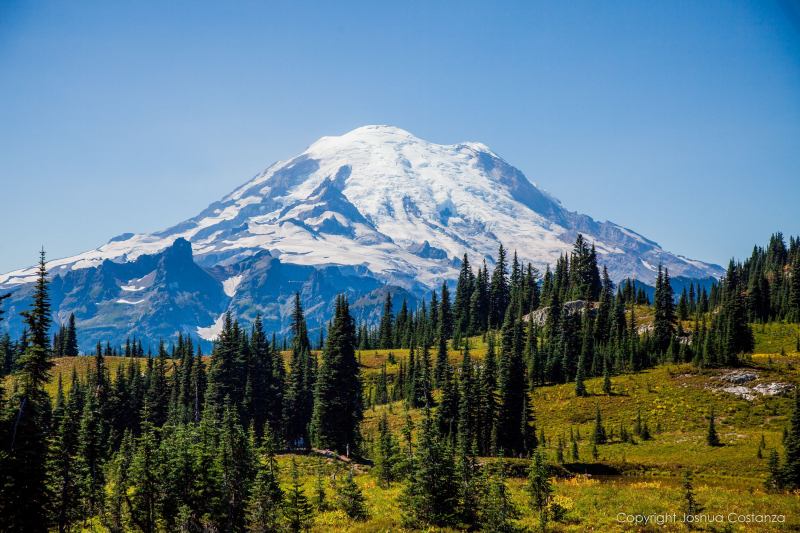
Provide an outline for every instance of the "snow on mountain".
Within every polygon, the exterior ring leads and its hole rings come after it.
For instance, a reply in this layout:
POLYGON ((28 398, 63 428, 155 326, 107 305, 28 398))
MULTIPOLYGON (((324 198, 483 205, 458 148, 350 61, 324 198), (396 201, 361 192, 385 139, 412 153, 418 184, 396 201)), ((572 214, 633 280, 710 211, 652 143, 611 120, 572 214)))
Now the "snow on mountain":
MULTIPOLYGON (((537 187, 523 174, 482 143, 434 144, 392 126, 364 126, 339 136, 323 137, 292 159, 277 162, 194 217, 165 230, 149 234, 121 234, 95 250, 47 263, 53 279, 54 305, 59 321, 75 311, 87 345, 110 337, 119 341, 132 331, 150 340, 181 331, 207 339, 214 338, 226 309, 247 322, 260 312, 267 326, 279 331, 287 326, 293 292, 300 291, 312 326, 326 323, 334 294, 345 292, 362 318, 374 318, 385 290, 397 291, 412 302, 445 281, 455 279, 464 252, 474 264, 486 259, 491 265, 500 242, 541 269, 569 251, 579 232, 597 247, 599 258, 616 281, 629 276, 652 285, 658 263, 668 267, 673 278, 709 279, 723 275, 721 267, 666 252, 656 243, 627 228, 566 210, 559 201, 537 187)), ((26 268, 0 276, 0 288, 13 291, 8 316, 22 308, 36 269, 26 268)), ((22 328, 17 319, 9 319, 3 328, 22 328)))
MULTIPOLYGON (((205 266, 234 263, 263 249, 284 262, 305 265, 363 265, 382 278, 411 288, 416 282, 430 288, 454 273, 459 258, 466 252, 475 260, 494 257, 499 241, 518 251, 521 257, 543 267, 570 249, 577 233, 584 233, 597 247, 601 261, 607 265, 614 279, 632 276, 649 283, 654 276, 652 265, 662 263, 676 276, 705 278, 723 273, 719 267, 667 253, 656 244, 628 229, 564 210, 559 202, 533 185, 524 175, 483 144, 471 142, 443 146, 420 139, 398 127, 363 126, 340 136, 323 137, 291 160, 279 161, 195 217, 159 233, 121 236, 95 250, 48 263, 53 272, 97 266, 106 258, 119 263, 164 250, 178 237, 191 241, 197 262, 205 266), (426 244, 445 253, 433 256, 414 253, 426 244)), ((32 270, 26 269, 0 276, 2 285, 30 282, 32 270)))

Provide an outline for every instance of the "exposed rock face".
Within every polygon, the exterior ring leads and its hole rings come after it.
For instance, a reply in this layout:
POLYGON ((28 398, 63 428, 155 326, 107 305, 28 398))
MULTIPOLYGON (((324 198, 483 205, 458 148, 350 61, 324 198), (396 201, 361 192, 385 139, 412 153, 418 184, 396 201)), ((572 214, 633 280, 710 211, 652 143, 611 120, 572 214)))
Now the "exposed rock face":
POLYGON ((756 371, 740 370, 731 370, 713 379, 731 384, 722 386, 716 389, 736 396, 751 402, 760 396, 770 397, 786 395, 794 389, 794 385, 788 383, 778 382, 763 382, 750 386, 744 384, 759 380, 759 375, 756 371))
MULTIPOLYGON (((591 313, 597 308, 595 303, 582 300, 574 300, 564 303, 563 307, 563 311, 570 315, 581 313, 588 308, 591 313)), ((551 307, 543 307, 523 316, 523 322, 531 322, 538 326, 542 326, 545 324, 550 308, 551 307)))

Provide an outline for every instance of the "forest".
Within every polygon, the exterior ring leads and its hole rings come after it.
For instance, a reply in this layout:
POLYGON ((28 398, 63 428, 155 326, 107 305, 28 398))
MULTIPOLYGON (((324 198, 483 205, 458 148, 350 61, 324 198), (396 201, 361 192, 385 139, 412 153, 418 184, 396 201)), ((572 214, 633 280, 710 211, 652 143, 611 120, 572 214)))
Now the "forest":
POLYGON ((709 288, 693 283, 676 295, 668 270, 658 267, 652 299, 634 279, 613 284, 592 245, 578 235, 571 252, 542 273, 500 246, 492 269, 463 257, 458 278, 442 284, 414 310, 388 292, 378 323, 356 323, 345 296, 338 296, 325 334, 310 340, 300 295, 295 295, 289 336, 265 331, 260 318, 247 325, 228 313, 210 354, 203 354, 191 337, 181 333, 150 348, 133 337, 121 347, 98 343, 92 352, 80 353, 75 316, 62 325, 52 323, 45 256, 42 251, 32 306, 23 314, 27 328, 19 338, 0 337, 0 517, 3 531, 197 531, 424 530, 537 531, 583 529, 586 517, 570 487, 596 491, 595 477, 624 471, 644 449, 650 454, 639 466, 670 460, 672 438, 692 432, 700 438, 698 462, 665 474, 676 502, 690 516, 702 511, 696 475, 707 476, 712 454, 741 453, 720 422, 741 428, 758 446, 748 457, 759 460, 747 481, 763 501, 794 512, 800 483, 800 396, 797 392, 761 398, 754 404, 770 414, 770 425, 755 424, 763 417, 747 401, 711 395, 708 383, 734 372, 754 371, 795 383, 800 336, 800 238, 774 235, 742 262, 731 260, 724 277, 709 288), (647 402, 672 401, 688 410, 671 416, 647 409, 647 402), (702 381, 699 389, 672 394, 672 383, 702 381), (760 350, 781 332, 781 350, 760 350), (573 418, 566 406, 580 406, 580 418, 573 418))

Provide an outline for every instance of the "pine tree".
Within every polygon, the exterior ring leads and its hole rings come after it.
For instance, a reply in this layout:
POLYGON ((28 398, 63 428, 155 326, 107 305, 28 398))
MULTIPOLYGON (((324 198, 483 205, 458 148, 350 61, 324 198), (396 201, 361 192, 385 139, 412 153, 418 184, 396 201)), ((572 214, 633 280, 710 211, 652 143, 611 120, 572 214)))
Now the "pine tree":
POLYGON ((606 431, 603 425, 600 410, 597 406, 596 411, 595 422, 592 441, 595 444, 605 444, 607 441, 607 436, 606 431))
POLYGON ((48 442, 48 434, 51 412, 50 399, 44 387, 49 380, 52 363, 50 355, 50 337, 51 315, 45 254, 42 249, 33 295, 31 309, 23 313, 28 332, 24 353, 18 361, 16 375, 21 386, 10 398, 9 440, 4 455, 0 458, 0 521, 7 532, 29 532, 46 531, 45 517, 49 499, 49 493, 46 481, 48 442))
POLYGON ((675 331, 675 316, 673 296, 673 290, 671 286, 668 270, 664 269, 659 264, 654 300, 654 338, 657 348, 660 353, 665 353, 671 341, 675 331))
POLYGON ((79 355, 78 349, 77 336, 75 317, 72 312, 69 317, 68 324, 63 342, 63 356, 75 356, 79 355))
POLYGON ((718 434, 715 427, 715 415, 712 409, 709 416, 709 421, 706 438, 707 444, 710 446, 720 446, 721 444, 718 434))
POLYGON ((314 504, 318 512, 323 512, 328 509, 327 496, 325 488, 323 466, 321 458, 318 458, 316 469, 315 494, 314 495, 314 504))
POLYGON ((158 476, 157 439, 152 425, 148 422, 143 422, 142 435, 137 439, 130 466, 127 491, 132 490, 132 495, 128 497, 131 520, 137 527, 145 533, 154 533, 156 529, 157 509, 161 494, 158 476))
POLYGON ((309 530, 313 516, 313 509, 302 489, 299 477, 299 473, 296 461, 292 457, 291 464, 291 484, 289 490, 285 493, 283 502, 283 511, 285 519, 285 525, 290 532, 297 533, 309 530))
POLYGON ((256 475, 250 491, 247 507, 247 530, 256 533, 269 533, 277 530, 280 522, 280 511, 283 501, 283 494, 278 481, 278 467, 274 455, 274 442, 270 429, 266 428, 259 454, 263 460, 257 462, 256 475))
POLYGON ((768 475, 764 484, 767 492, 772 493, 776 492, 783 487, 783 473, 780 466, 780 462, 778 453, 775 449, 771 449, 768 464, 768 475))
POLYGON ((533 454, 531 462, 526 489, 529 499, 531 509, 538 513, 542 531, 545 530, 548 519, 548 507, 551 495, 553 491, 549 478, 548 466, 542 453, 538 451, 533 454))
POLYGON ((510 310, 506 315, 503 328, 501 358, 499 368, 498 391, 499 402, 497 420, 497 449, 512 455, 524 453, 527 449, 529 444, 526 439, 528 417, 525 369, 522 358, 523 346, 523 331, 520 317, 510 310))
MULTIPOLYGON (((51 523, 61 532, 69 531, 70 525, 80 517, 79 501, 81 485, 75 462, 75 456, 78 446, 78 422, 80 415, 80 397, 79 386, 75 385, 67 400, 63 400, 62 414, 58 415, 58 407, 54 413, 55 432, 50 443, 48 466, 48 481, 51 498, 51 523)), ((63 390, 59 386, 60 395, 63 399, 63 390)))
POLYGON ((782 479, 785 486, 791 490, 800 489, 800 392, 795 390, 794 405, 788 433, 784 443, 785 453, 785 457, 782 474, 782 479))
POLYGON ((575 384, 575 395, 579 397, 584 397, 588 395, 585 385, 584 380, 584 363, 582 355, 579 360, 577 369, 576 373, 575 384))
POLYGON ((285 390, 285 407, 282 414, 284 419, 283 423, 286 441, 293 447, 309 447, 308 428, 312 414, 314 394, 313 356, 311 355, 306 323, 299 295, 295 294, 291 328, 292 336, 290 367, 285 390))
POLYGON ((358 521, 362 521, 368 519, 368 513, 366 508, 365 499, 361 490, 356 483, 354 477, 352 468, 341 482, 337 483, 336 488, 336 502, 337 508, 345 512, 349 518, 358 521))
POLYGON ((215 461, 217 470, 221 475, 221 482, 218 488, 221 492, 222 501, 221 516, 222 528, 227 531, 243 531, 246 520, 246 503, 250 489, 249 485, 253 475, 254 467, 254 461, 251 446, 251 440, 240 424, 237 411, 226 397, 220 428, 219 441, 215 461))
POLYGON ((385 410, 378 424, 378 438, 375 444, 375 449, 374 454, 375 474, 380 485, 387 489, 396 478, 398 458, 398 444, 389 429, 388 420, 385 410))
POLYGON ((437 435, 429 409, 426 408, 418 444, 416 448, 408 484, 401 497, 401 506, 405 514, 404 519, 409 525, 430 525, 442 527, 455 524, 457 518, 458 488, 456 484, 452 451, 446 442, 437 435))
POLYGON ((603 393, 607 395, 612 395, 612 384, 610 375, 610 371, 607 357, 603 357, 603 393))
POLYGON ((485 477, 483 495, 481 499, 480 518, 481 530, 502 533, 510 533, 518 530, 513 521, 519 517, 520 513, 512 501, 506 483, 502 465, 495 472, 485 477))
POLYGON ((703 510, 702 506, 697 502, 693 487, 692 478, 692 474, 688 470, 684 473, 683 484, 685 505, 684 506, 684 511, 685 515, 697 515, 703 510))
POLYGON ((392 297, 390 292, 387 291, 379 327, 379 347, 385 349, 395 348, 394 343, 395 335, 393 329, 394 321, 392 297))
POLYGON ((316 382, 315 399, 310 432, 313 445, 319 448, 329 448, 345 454, 351 446, 354 450, 360 443, 359 423, 363 417, 362 390, 358 365, 355 358, 355 325, 349 311, 349 306, 344 295, 337 298, 334 319, 329 331, 328 338, 316 382))
POLYGON ((490 325, 496 327, 504 322, 510 296, 508 283, 506 259, 506 252, 502 244, 499 245, 498 256, 491 279, 490 287, 489 302, 489 321, 490 325))

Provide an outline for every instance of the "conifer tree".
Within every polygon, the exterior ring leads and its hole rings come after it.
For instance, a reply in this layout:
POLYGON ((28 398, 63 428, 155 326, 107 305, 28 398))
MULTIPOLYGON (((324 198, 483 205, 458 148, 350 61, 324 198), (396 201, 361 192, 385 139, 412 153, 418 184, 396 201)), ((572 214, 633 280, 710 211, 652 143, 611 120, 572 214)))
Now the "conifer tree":
POLYGON ((349 518, 358 521, 362 521, 368 519, 368 513, 366 508, 365 499, 361 490, 356 483, 354 477, 353 471, 351 468, 343 480, 336 484, 336 504, 339 509, 345 512, 349 518))
POLYGON ((355 358, 355 325, 349 311, 349 306, 344 296, 338 296, 334 319, 329 331, 328 338, 316 382, 315 397, 310 433, 313 444, 319 448, 328 448, 344 453, 350 449, 354 449, 361 443, 359 425, 363 416, 362 391, 359 368, 355 358))
POLYGON ((393 306, 391 292, 387 291, 379 327, 379 347, 385 349, 395 348, 394 343, 395 335, 393 330, 394 324, 393 306))
POLYGON ((313 374, 314 369, 304 314, 300 300, 299 293, 295 294, 291 328, 292 336, 290 367, 285 390, 285 408, 283 413, 285 437, 290 446, 305 447, 309 446, 308 427, 312 416, 315 378, 313 374))
POLYGON ((508 279, 506 259, 506 252, 502 244, 500 244, 494 270, 491 278, 489 300, 489 321, 490 325, 496 327, 504 323, 505 315, 509 302, 510 292, 508 284, 508 279))
POLYGON ((374 459, 376 477, 380 485, 387 488, 396 480, 398 457, 398 445, 389 428, 388 419, 385 410, 378 424, 378 438, 375 444, 374 459))
MULTIPOLYGON (((63 400, 62 414, 57 415, 58 409, 54 413, 55 432, 50 443, 48 466, 48 479, 51 501, 51 523, 61 532, 68 531, 71 524, 79 518, 79 500, 81 488, 81 482, 75 459, 78 447, 78 423, 80 415, 79 393, 77 384, 72 390, 68 399, 63 400)), ((63 399, 63 390, 59 387, 60 392, 63 399)))
POLYGON ((712 409, 709 416, 709 421, 706 438, 707 444, 710 446, 720 446, 721 444, 718 434, 715 427, 715 415, 712 409))
POLYGON ((71 313, 69 317, 68 324, 65 332, 65 336, 63 342, 63 356, 75 356, 79 355, 78 351, 77 334, 75 319, 74 313, 71 313))
POLYGON ((261 460, 257 462, 255 479, 251 487, 247 507, 247 530, 256 533, 268 533, 277 530, 280 522, 280 511, 283 499, 283 494, 278 481, 278 467, 274 455, 274 442, 271 431, 266 427, 259 453, 261 460))
POLYGON ((582 355, 579 360, 576 373, 575 384, 575 395, 579 397, 584 397, 588 395, 585 385, 584 380, 584 360, 582 355))
POLYGON ((291 459, 291 484, 289 490, 285 493, 283 503, 283 512, 285 519, 285 525, 288 530, 293 533, 299 533, 309 530, 313 517, 313 508, 304 493, 300 482, 297 464, 294 458, 291 459))
POLYGON ((767 492, 772 493, 776 492, 783 486, 782 477, 783 472, 781 470, 778 452, 774 448, 770 452, 768 464, 768 475, 764 484, 767 492))
POLYGON ((222 529, 229 531, 243 531, 246 520, 246 504, 250 489, 249 483, 253 475, 254 465, 251 441, 240 424, 236 409, 226 397, 220 428, 219 441, 215 461, 217 470, 221 475, 221 482, 218 487, 222 496, 221 515, 222 529))
POLYGON ((594 444, 605 444, 607 441, 607 436, 606 431, 603 425, 600 410, 597 406, 596 411, 595 422, 592 440, 594 444))
POLYGON ((438 436, 429 409, 426 407, 419 440, 415 453, 408 483, 401 498, 401 506, 405 514, 404 519, 409 525, 430 525, 442 527, 455 524, 457 518, 458 488, 456 484, 452 451, 446 442, 438 436))
POLYGON ((541 530, 544 531, 548 520, 548 508, 550 497, 553 491, 549 478, 548 466, 542 453, 538 451, 533 454, 526 487, 526 491, 528 495, 531 509, 538 512, 541 530))
POLYGON ((687 515, 697 515, 702 511, 702 507, 697 500, 694 492, 691 472, 687 470, 684 474, 683 483, 685 505, 684 506, 684 513, 687 515))
POLYGON ((46 482, 48 439, 51 411, 50 399, 44 387, 49 379, 52 366, 50 344, 51 315, 45 254, 42 249, 30 310, 23 313, 28 332, 24 353, 18 361, 16 375, 21 387, 10 397, 9 439, 4 447, 0 471, 0 522, 8 532, 29 532, 46 531, 46 522, 42 518, 46 516, 49 494, 46 482))
POLYGON ((502 465, 494 472, 487 475, 484 484, 485 488, 481 499, 480 518, 480 525, 482 530, 500 533, 512 533, 518 530, 513 521, 519 517, 520 513, 511 499, 506 483, 502 465))
POLYGON ((501 449, 512 455, 520 454, 526 451, 529 443, 525 440, 529 413, 527 409, 527 396, 525 370, 522 358, 523 346, 522 324, 519 316, 510 309, 506 316, 503 328, 501 357, 499 366, 498 395, 499 401, 497 421, 497 450, 501 449))
POLYGON ((788 432, 784 443, 785 453, 785 457, 782 474, 782 479, 785 486, 791 490, 800 489, 800 392, 795 390, 793 411, 790 422, 790 428, 788 432))
POLYGON ((603 357, 603 393, 607 395, 612 395, 612 384, 610 374, 610 370, 607 357, 603 357))

